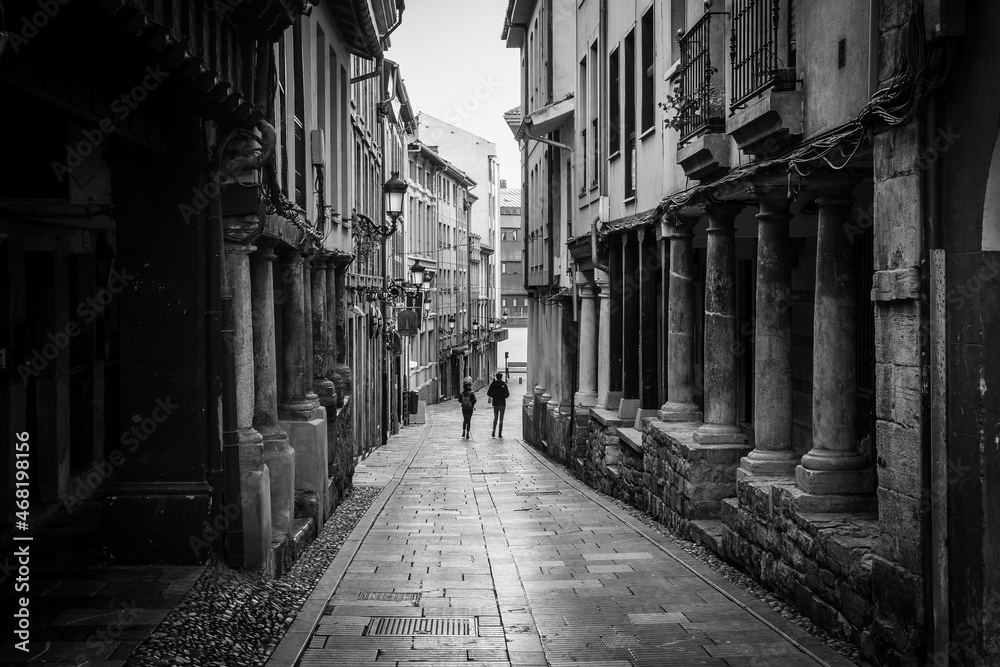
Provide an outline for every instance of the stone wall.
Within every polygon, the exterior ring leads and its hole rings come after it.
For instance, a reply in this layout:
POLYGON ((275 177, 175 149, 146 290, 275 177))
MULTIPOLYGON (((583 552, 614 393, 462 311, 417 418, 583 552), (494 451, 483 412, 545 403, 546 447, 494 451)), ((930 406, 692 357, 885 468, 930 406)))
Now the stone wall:
MULTIPOLYGON (((817 625, 859 646, 868 657, 875 653, 872 630, 875 609, 873 599, 873 566, 879 531, 878 515, 874 512, 823 512, 817 498, 801 491, 792 479, 751 477, 740 473, 736 497, 722 501, 722 534, 721 555, 791 601, 817 625)), ((868 502, 861 496, 859 504, 868 502)))
POLYGON ((682 537, 689 537, 692 520, 719 520, 721 513, 720 501, 734 494, 737 467, 740 459, 750 448, 744 445, 701 445, 693 442, 692 435, 697 423, 668 423, 648 418, 642 418, 643 431, 632 428, 634 422, 618 419, 612 411, 591 409, 587 443, 577 474, 587 484, 650 514, 682 537))
POLYGON ((721 516, 721 501, 733 495, 739 461, 751 448, 745 445, 704 445, 693 442, 693 433, 699 423, 670 423, 646 419, 644 433, 647 506, 651 514, 677 534, 686 538, 690 537, 691 521, 718 520, 721 516))

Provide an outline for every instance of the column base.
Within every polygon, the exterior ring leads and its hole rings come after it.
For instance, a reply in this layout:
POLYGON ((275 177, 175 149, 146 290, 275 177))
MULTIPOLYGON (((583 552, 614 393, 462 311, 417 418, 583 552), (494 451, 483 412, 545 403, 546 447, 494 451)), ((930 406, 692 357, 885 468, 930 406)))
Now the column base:
POLYGON ((877 486, 877 478, 875 472, 869 468, 854 470, 822 471, 808 469, 801 465, 797 465, 794 471, 797 485, 805 492, 817 495, 867 495, 875 493, 877 486))
POLYGON ((265 467, 260 471, 247 471, 241 473, 241 484, 243 519, 244 567, 252 571, 269 573, 273 566, 270 562, 270 548, 272 528, 269 470, 265 467))
POLYGON ((313 393, 316 394, 321 403, 323 402, 324 398, 336 394, 336 389, 334 383, 330 380, 326 378, 314 378, 313 393))
MULTIPOLYGON (((295 454, 294 491, 305 490, 315 492, 321 507, 325 506, 325 492, 328 469, 328 440, 325 420, 316 418, 305 422, 298 421, 281 424, 288 434, 288 440, 295 454)), ((325 518, 321 511, 317 517, 317 530, 321 529, 325 518)))
POLYGON ((280 439, 264 441, 264 462, 267 467, 269 482, 271 518, 271 539, 283 540, 290 530, 294 511, 295 471, 295 452, 286 436, 280 439))
POLYGON ((798 463, 798 458, 792 451, 782 451, 778 452, 754 450, 740 460, 740 470, 748 474, 762 476, 792 476, 798 463))
POLYGON ((577 392, 575 395, 575 405, 582 407, 593 407, 598 405, 598 396, 596 392, 577 392))
POLYGON ((313 411, 320 405, 305 398, 286 402, 279 403, 278 408, 278 416, 280 421, 307 421, 311 419, 313 411))
POLYGON ((693 434, 693 441, 700 444, 718 444, 723 445, 742 444, 746 442, 746 437, 740 428, 734 425, 716 424, 706 423, 699 427, 693 434))
POLYGON ((692 403, 683 403, 667 402, 662 406, 658 412, 658 416, 661 421, 674 422, 681 422, 702 421, 702 412, 696 404, 692 403))

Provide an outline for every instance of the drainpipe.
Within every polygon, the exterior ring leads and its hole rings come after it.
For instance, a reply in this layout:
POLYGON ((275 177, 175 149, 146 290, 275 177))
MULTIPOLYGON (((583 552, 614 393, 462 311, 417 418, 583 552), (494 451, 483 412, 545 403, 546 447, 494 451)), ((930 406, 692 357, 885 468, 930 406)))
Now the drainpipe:
POLYGON ((352 78, 349 83, 353 84, 382 75, 384 60, 384 56, 380 56, 376 59, 376 63, 373 71, 352 78))

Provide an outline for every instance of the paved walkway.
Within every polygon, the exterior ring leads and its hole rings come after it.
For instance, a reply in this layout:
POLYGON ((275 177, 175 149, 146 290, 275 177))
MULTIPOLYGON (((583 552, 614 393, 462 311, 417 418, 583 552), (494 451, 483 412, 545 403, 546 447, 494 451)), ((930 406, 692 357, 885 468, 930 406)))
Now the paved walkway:
POLYGON ((460 439, 461 417, 454 402, 430 408, 426 426, 408 428, 360 465, 354 483, 386 486, 327 572, 268 665, 403 665, 408 663, 524 666, 741 665, 848 665, 852 664, 575 480, 520 442, 519 396, 512 398, 504 440, 488 437, 491 410, 482 396, 469 440, 460 439))

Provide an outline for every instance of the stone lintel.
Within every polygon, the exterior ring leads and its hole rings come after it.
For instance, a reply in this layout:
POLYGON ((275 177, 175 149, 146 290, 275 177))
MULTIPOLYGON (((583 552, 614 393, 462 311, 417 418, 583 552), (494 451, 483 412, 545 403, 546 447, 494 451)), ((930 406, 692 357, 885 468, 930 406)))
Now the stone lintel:
POLYGON ((634 428, 624 426, 615 428, 615 433, 618 437, 620 442, 641 455, 644 451, 644 447, 642 441, 642 433, 634 428))
POLYGON ((703 417, 702 413, 696 404, 690 403, 676 403, 668 402, 663 405, 658 412, 658 417, 661 421, 672 422, 703 422, 703 417))
MULTIPOLYGON (((718 424, 706 424, 701 425, 694 433, 693 436, 694 441, 706 445, 743 445, 747 440, 746 436, 738 426, 733 426, 718 424)), ((752 448, 747 448, 748 452, 752 448)))
POLYGON ((628 420, 618 419, 616 411, 592 406, 589 410, 591 418, 602 426, 607 427, 614 427, 627 425, 628 420))
POLYGON ((874 470, 867 468, 856 470, 840 470, 826 471, 812 470, 799 465, 795 469, 796 482, 801 489, 807 493, 817 496, 850 495, 871 495, 875 493, 877 486, 877 480, 874 470))
POLYGON ((797 460, 768 460, 752 459, 748 457, 743 457, 740 463, 739 470, 747 475, 767 477, 789 477, 793 475, 798 462, 797 460))
POLYGON ((741 459, 751 448, 745 444, 707 445, 693 441, 694 428, 699 425, 695 422, 660 422, 650 421, 648 425, 648 433, 654 440, 671 445, 676 449, 677 453, 687 461, 718 465, 731 464, 734 470, 741 459))
POLYGON ((677 162, 683 169, 688 178, 700 180, 705 180, 730 167, 730 160, 729 137, 721 133, 706 133, 692 140, 677 151, 677 162))

